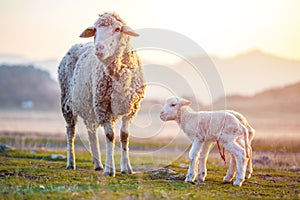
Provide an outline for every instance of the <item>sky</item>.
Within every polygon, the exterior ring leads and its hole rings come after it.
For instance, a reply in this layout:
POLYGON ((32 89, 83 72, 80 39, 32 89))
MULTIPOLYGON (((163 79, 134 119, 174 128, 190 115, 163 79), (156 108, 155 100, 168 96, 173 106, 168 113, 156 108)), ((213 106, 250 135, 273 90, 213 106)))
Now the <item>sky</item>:
POLYGON ((97 18, 97 15, 106 11, 116 11, 133 29, 152 28, 161 28, 170 30, 180 33, 193 40, 198 44, 209 54, 224 57, 231 57, 248 50, 258 49, 286 58, 300 60, 300 0, 266 0, 236 1, 232 0, 188 1, 130 0, 53 0, 0 0, 0 7, 0 54, 16 54, 34 60, 53 59, 61 59, 69 48, 74 44, 86 42, 92 40, 79 38, 79 34, 87 27, 91 26, 97 18))

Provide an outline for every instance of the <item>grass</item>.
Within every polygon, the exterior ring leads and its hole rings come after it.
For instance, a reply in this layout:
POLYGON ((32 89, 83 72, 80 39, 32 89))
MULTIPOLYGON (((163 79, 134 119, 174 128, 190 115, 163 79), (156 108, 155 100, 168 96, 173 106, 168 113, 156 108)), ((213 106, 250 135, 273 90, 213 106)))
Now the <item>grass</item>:
MULTIPOLYGON (((282 170, 265 167, 255 167, 253 177, 245 182, 242 187, 234 187, 230 184, 223 184, 222 179, 226 172, 227 167, 220 165, 216 165, 214 161, 209 159, 208 166, 208 177, 204 184, 191 184, 183 183, 187 169, 179 167, 181 163, 188 164, 188 160, 183 156, 162 169, 160 174, 157 168, 153 168, 153 163, 159 161, 155 158, 145 155, 141 156, 133 155, 131 159, 133 167, 141 171, 131 175, 122 174, 118 171, 115 177, 107 177, 103 176, 102 172, 94 172, 91 157, 87 151, 80 151, 76 152, 77 159, 77 171, 65 170, 66 160, 51 160, 50 155, 60 153, 65 154, 65 152, 51 152, 10 150, 6 152, 0 153, 0 199, 91 199, 180 199, 230 199, 234 198, 241 199, 300 199, 300 184, 299 171, 282 170), (165 173, 167 169, 173 170, 176 173, 165 173)), ((116 165, 119 166, 119 155, 116 155, 116 165)))

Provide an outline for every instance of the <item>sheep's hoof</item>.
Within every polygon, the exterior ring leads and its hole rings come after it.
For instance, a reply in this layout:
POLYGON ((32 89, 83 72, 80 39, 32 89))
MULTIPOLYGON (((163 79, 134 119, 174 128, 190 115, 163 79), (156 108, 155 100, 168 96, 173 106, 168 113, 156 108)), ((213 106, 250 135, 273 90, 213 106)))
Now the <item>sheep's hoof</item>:
MULTIPOLYGON (((127 167, 125 167, 125 168, 121 169, 121 172, 122 174, 133 174, 133 171, 130 165, 127 165, 127 167)), ((122 167, 121 168, 122 168, 122 167)))
POLYGON ((133 174, 133 171, 131 170, 127 171, 121 171, 122 174, 133 174))
POLYGON ((104 168, 100 166, 98 167, 97 167, 93 170, 98 171, 102 171, 103 169, 104 168))
POLYGON ((76 167, 74 166, 67 166, 66 169, 71 170, 76 170, 76 167))
POLYGON ((115 170, 112 168, 105 168, 104 173, 105 176, 110 176, 115 177, 115 170))

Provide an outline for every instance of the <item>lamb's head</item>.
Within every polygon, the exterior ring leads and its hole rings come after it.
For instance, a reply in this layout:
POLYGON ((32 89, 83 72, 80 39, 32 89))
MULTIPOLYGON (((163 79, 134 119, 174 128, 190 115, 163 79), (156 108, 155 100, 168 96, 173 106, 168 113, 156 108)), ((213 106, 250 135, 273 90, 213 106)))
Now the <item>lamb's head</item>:
POLYGON ((93 24, 95 25, 84 30, 80 37, 94 37, 95 53, 99 60, 105 63, 106 59, 118 53, 118 54, 123 53, 119 51, 124 51, 126 45, 129 41, 129 36, 140 36, 132 30, 129 26, 126 26, 126 23, 115 13, 105 13, 101 15, 100 14, 98 20, 93 24))
POLYGON ((161 112, 160 117, 162 121, 164 121, 175 120, 178 115, 179 112, 183 106, 187 106, 191 105, 191 102, 187 100, 181 98, 175 97, 171 97, 166 100, 161 112))

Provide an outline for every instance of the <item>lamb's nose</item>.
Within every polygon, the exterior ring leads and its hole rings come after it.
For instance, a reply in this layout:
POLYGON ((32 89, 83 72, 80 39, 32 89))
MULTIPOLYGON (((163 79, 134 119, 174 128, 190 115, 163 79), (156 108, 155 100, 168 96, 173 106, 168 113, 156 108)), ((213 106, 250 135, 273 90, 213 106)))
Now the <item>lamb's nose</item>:
POLYGON ((164 114, 162 111, 160 114, 160 118, 162 118, 164 114))

